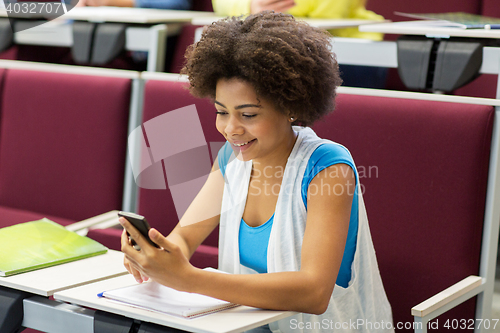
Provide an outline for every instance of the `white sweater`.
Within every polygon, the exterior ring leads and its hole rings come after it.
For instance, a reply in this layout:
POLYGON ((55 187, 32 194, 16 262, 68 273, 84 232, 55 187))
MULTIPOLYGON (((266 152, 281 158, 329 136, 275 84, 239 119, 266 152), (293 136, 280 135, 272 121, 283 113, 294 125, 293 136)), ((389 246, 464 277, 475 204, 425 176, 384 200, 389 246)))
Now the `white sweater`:
MULTIPOLYGON (((392 320, 391 308, 385 293, 379 272, 362 195, 358 181, 359 221, 356 248, 353 263, 351 268, 352 276, 347 288, 335 285, 328 308, 323 315, 300 314, 269 324, 272 332, 394 332, 392 320)), ((307 212, 301 196, 302 179, 310 156, 319 145, 332 142, 328 140, 320 139, 310 128, 294 127, 298 137, 287 162, 278 199, 268 246, 267 263, 268 273, 300 270, 301 249, 306 223, 307 212)), ((253 161, 244 162, 233 158, 226 168, 225 177, 225 184, 220 222, 219 253, 219 269, 234 274, 247 274, 256 272, 240 264, 238 238, 240 224, 245 207, 253 161)))

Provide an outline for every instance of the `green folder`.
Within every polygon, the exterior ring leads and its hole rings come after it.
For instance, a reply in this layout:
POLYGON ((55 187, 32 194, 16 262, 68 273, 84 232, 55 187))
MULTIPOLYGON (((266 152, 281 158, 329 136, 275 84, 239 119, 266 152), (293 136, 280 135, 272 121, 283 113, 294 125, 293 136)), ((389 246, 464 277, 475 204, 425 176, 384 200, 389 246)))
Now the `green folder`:
POLYGON ((87 237, 81 236, 48 219, 45 218, 37 221, 22 223, 0 229, 0 242, 2 250, 0 252, 0 276, 7 276, 65 263, 76 260, 106 253, 108 249, 99 243, 87 237))

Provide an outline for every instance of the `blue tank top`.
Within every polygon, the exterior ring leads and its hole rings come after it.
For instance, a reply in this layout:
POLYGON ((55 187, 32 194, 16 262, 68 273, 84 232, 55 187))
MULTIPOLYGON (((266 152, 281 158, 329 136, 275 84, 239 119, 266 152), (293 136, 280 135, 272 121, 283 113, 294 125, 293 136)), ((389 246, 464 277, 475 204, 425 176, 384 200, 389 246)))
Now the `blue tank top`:
MULTIPOLYGON (((240 263, 260 273, 267 273, 267 251, 270 234, 274 218, 274 213, 270 219, 260 226, 254 227, 248 226, 242 218, 240 223, 239 234, 239 249, 240 263)), ((349 165, 354 171, 354 163, 349 153, 344 147, 333 144, 322 144, 313 152, 308 162, 304 175, 301 192, 303 201, 307 211, 307 193, 310 183, 315 176, 324 169, 335 164, 343 163, 349 165)), ((347 239, 341 264, 337 278, 336 284, 343 287, 347 287, 351 277, 351 267, 355 254, 358 225, 358 209, 357 186, 353 198, 349 225, 347 239)), ((224 176, 227 163, 233 151, 229 143, 226 143, 220 150, 218 156, 218 161, 221 172, 224 176)), ((356 185, 358 180, 356 175, 356 185)))

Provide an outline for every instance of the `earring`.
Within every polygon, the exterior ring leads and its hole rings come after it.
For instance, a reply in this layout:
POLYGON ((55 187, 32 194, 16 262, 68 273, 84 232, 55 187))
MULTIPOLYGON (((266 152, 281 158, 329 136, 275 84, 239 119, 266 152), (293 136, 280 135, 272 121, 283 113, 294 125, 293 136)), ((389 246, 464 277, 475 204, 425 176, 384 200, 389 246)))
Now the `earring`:
POLYGON ((296 120, 294 119, 296 118, 292 117, 290 118, 290 122, 292 122, 296 120))

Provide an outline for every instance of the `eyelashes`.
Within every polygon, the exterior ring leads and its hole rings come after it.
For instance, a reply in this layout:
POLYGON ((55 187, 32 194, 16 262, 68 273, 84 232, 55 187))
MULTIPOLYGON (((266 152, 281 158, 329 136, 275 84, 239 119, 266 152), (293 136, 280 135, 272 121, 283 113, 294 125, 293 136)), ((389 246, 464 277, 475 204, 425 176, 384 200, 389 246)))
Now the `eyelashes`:
MULTIPOLYGON (((254 114, 243 114, 242 116, 246 118, 252 118, 258 115, 254 114)), ((220 115, 223 116, 228 114, 228 112, 222 111, 216 111, 216 115, 220 115)))

